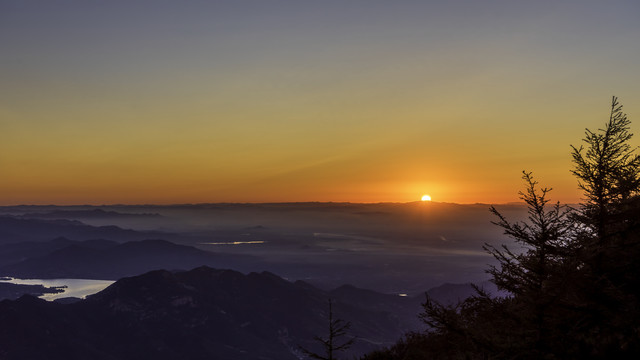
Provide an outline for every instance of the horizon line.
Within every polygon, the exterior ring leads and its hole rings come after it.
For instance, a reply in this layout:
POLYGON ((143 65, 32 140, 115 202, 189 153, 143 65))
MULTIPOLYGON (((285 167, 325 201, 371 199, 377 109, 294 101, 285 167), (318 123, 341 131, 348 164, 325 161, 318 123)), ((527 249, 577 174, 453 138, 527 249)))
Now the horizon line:
MULTIPOLYGON (((388 201, 372 202, 331 201, 293 201, 271 202, 213 202, 191 203, 133 203, 91 204, 56 204, 52 203, 46 204, 29 204, 25 203, 21 204, 0 205, 0 208, 11 207, 45 207, 49 206, 66 207, 115 207, 120 206, 124 207, 128 206, 135 207, 149 206, 160 207, 183 206, 227 205, 284 205, 307 204, 341 204, 364 205, 369 205, 396 204, 400 205, 407 204, 435 204, 458 205, 523 205, 525 201, 516 201, 496 203, 478 202, 466 203, 462 203, 438 201, 427 201, 415 200, 417 201, 399 202, 388 201)), ((566 203, 565 205, 574 205, 579 203, 566 203)))

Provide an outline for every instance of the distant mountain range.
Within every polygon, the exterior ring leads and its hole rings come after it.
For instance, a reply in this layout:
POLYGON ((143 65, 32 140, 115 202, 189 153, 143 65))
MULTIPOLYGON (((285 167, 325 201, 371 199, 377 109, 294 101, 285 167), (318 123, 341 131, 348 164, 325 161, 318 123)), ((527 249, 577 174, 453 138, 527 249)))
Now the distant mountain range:
POLYGON ((161 237, 170 240, 177 235, 174 234, 146 231, 138 231, 123 229, 114 225, 106 226, 91 226, 75 220, 49 219, 28 219, 20 217, 10 216, 0 216, 0 244, 5 243, 12 243, 26 241, 45 241, 60 237, 64 237, 72 240, 105 239, 121 242, 125 241, 140 240, 161 237))
MULTIPOLYGON (((509 242, 498 228, 491 224, 492 217, 487 205, 475 204, 467 205, 417 202, 367 204, 333 203, 227 204, 138 205, 10 206, 0 207, 0 231, 0 268, 39 257, 48 262, 50 253, 60 247, 14 244, 19 242, 44 243, 60 237, 73 241, 106 240, 120 243, 159 239, 208 251, 214 251, 220 256, 213 262, 165 264, 135 270, 190 268, 201 265, 235 269, 243 272, 268 270, 290 279, 302 279, 324 289, 331 289, 346 283, 383 292, 416 294, 445 282, 459 283, 468 281, 479 282, 487 279, 484 269, 494 260, 481 248, 484 243, 496 245, 509 242), (228 254, 248 256, 237 263, 223 262, 234 257, 228 254), (34 254, 22 251, 28 247, 34 248, 34 254), (10 252, 3 245, 11 245, 10 252)), ((526 218, 526 208, 521 205, 500 205, 500 211, 511 219, 526 218)), ((95 271, 102 276, 135 275, 135 273, 95 271)), ((26 272, 37 268, 33 264, 19 270, 26 272)))
MULTIPOLYGON (((119 280, 107 289, 84 300, 66 298, 47 303, 30 295, 0 302, 0 359, 263 359, 298 359, 301 355, 298 344, 319 352, 314 336, 327 334, 328 298, 334 299, 334 316, 353 322, 352 335, 358 337, 350 353, 340 356, 349 359, 382 346, 393 344, 404 332, 423 328, 417 317, 425 298, 421 291, 438 283, 472 280, 488 259, 478 245, 493 236, 495 229, 483 228, 488 211, 481 205, 304 203, 300 204, 216 204, 165 206, 126 206, 92 207, 24 206, 3 208, 0 217, 0 275, 21 278, 73 278, 119 280), (349 283, 386 292, 420 294, 412 297, 386 294, 343 283, 349 283), (255 273, 266 269, 300 281, 294 283, 267 272, 255 273)), ((446 284, 429 289, 429 296, 442 303, 454 303, 474 293, 470 284, 446 284)), ((17 298, 23 293, 39 295, 56 289, 0 283, 0 300, 17 298)), ((512 214, 520 214, 520 207, 513 207, 512 214)))
POLYGON ((291 360, 300 358, 298 345, 317 350, 314 335, 326 336, 328 323, 328 298, 334 299, 334 316, 352 322, 351 336, 357 337, 355 344, 343 358, 349 358, 392 343, 406 331, 418 327, 416 317, 421 299, 381 294, 348 286, 327 292, 303 282, 292 283, 268 272, 244 274, 234 271, 201 267, 185 272, 156 271, 120 280, 101 292, 81 301, 69 304, 53 303, 27 296, 15 301, 0 301, 0 359, 142 359, 268 359, 291 360))
POLYGON ((65 238, 59 238, 46 242, 30 242, 4 245, 0 246, 0 276, 7 276, 19 278, 37 278, 44 279, 67 278, 94 279, 116 280, 126 276, 131 276, 158 269, 190 269, 198 266, 207 265, 222 268, 234 267, 242 270, 242 264, 249 264, 253 267, 260 265, 260 260, 248 255, 218 254, 198 249, 191 246, 179 245, 163 240, 153 240, 131 241, 123 243, 106 240, 73 241, 65 238))
POLYGON ((97 219, 95 218, 106 219, 133 218, 158 218, 163 217, 159 214, 155 213, 124 213, 113 211, 108 211, 97 208, 99 209, 83 210, 55 210, 47 212, 38 212, 26 213, 20 216, 22 218, 54 219, 97 219))

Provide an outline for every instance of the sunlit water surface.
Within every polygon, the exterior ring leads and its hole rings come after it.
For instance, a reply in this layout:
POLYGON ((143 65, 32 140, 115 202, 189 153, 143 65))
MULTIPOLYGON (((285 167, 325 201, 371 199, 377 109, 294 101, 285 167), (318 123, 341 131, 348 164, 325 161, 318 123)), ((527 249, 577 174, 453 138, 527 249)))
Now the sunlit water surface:
POLYGON ((2 281, 16 284, 33 285, 42 285, 46 287, 59 287, 66 286, 61 293, 47 294, 40 296, 40 298, 50 301, 60 298, 71 297, 85 298, 87 296, 101 291, 115 282, 114 281, 108 280, 71 279, 21 279, 13 278, 11 279, 2 281))

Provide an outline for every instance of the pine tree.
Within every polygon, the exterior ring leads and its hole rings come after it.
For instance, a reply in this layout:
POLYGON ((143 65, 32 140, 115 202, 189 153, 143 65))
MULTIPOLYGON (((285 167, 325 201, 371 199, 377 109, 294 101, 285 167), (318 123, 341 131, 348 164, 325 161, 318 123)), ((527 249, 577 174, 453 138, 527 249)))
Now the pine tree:
POLYGON ((345 341, 341 341, 340 338, 346 336, 351 326, 351 322, 346 322, 341 319, 334 319, 333 314, 332 300, 329 298, 328 327, 328 335, 326 339, 320 336, 315 336, 314 339, 322 344, 322 346, 325 351, 325 355, 318 354, 300 346, 303 353, 311 358, 321 360, 336 360, 336 353, 348 349, 355 341, 355 337, 345 341))
POLYGON ((629 143, 633 135, 630 131, 630 123, 616 97, 613 97, 609 119, 604 128, 594 132, 587 129, 584 140, 586 147, 572 147, 574 167, 572 173, 579 179, 579 186, 583 191, 584 199, 574 219, 580 226, 581 232, 575 237, 579 248, 576 254, 581 281, 574 284, 575 299, 573 308, 580 313, 574 331, 582 343, 582 347, 591 354, 618 356, 640 348, 640 310, 640 289, 640 200, 638 196, 640 189, 640 157, 629 143))
POLYGON ((528 222, 510 223, 493 205, 489 210, 500 219, 493 223, 504 229, 505 234, 514 239, 516 243, 522 246, 524 251, 516 253, 504 245, 500 249, 487 244, 483 247, 498 260, 498 266, 491 265, 487 271, 492 277, 492 281, 502 290, 508 291, 512 298, 511 305, 504 314, 517 320, 520 325, 514 330, 521 334, 522 345, 529 353, 541 358, 550 352, 552 347, 550 343, 553 338, 558 313, 556 306, 563 295, 567 280, 566 271, 567 260, 573 249, 571 237, 574 232, 572 223, 569 219, 570 210, 559 203, 550 206, 547 196, 551 188, 538 188, 538 182, 533 179, 531 173, 523 172, 526 187, 524 192, 520 192, 520 197, 528 207, 528 222))
POLYGON ((630 123, 615 95, 612 100, 609 119, 604 128, 596 132, 586 129, 584 141, 588 147, 581 146, 577 148, 572 146, 572 155, 575 166, 572 172, 578 179, 579 186, 583 191, 584 199, 577 219, 593 234, 592 238, 600 245, 605 245, 617 230, 612 222, 624 207, 622 205, 638 194, 640 187, 640 156, 635 153, 635 149, 628 143, 634 135, 630 131, 630 123))

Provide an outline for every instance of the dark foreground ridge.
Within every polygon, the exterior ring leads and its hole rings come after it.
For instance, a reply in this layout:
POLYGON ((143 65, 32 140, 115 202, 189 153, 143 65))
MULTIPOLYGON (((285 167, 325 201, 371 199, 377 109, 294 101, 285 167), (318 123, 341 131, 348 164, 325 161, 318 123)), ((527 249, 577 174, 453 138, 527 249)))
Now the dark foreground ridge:
POLYGON ((392 296, 354 289, 325 292, 303 282, 292 283, 268 272, 244 274, 234 271, 201 267, 185 272, 153 271, 139 276, 121 279, 103 291, 85 300, 70 304, 51 303, 26 295, 15 301, 0 301, 0 359, 8 359, 192 359, 299 359, 299 345, 314 349, 313 336, 326 333, 328 312, 327 301, 331 296, 334 300, 333 314, 353 323, 352 330, 357 339, 346 359, 392 343, 411 325, 391 313, 397 313, 400 308, 410 308, 415 314, 419 306, 415 299, 392 296), (340 296, 346 293, 351 300, 359 293, 366 295, 375 308, 362 302, 357 306, 347 303, 340 296), (389 312, 381 311, 386 306, 389 312))

